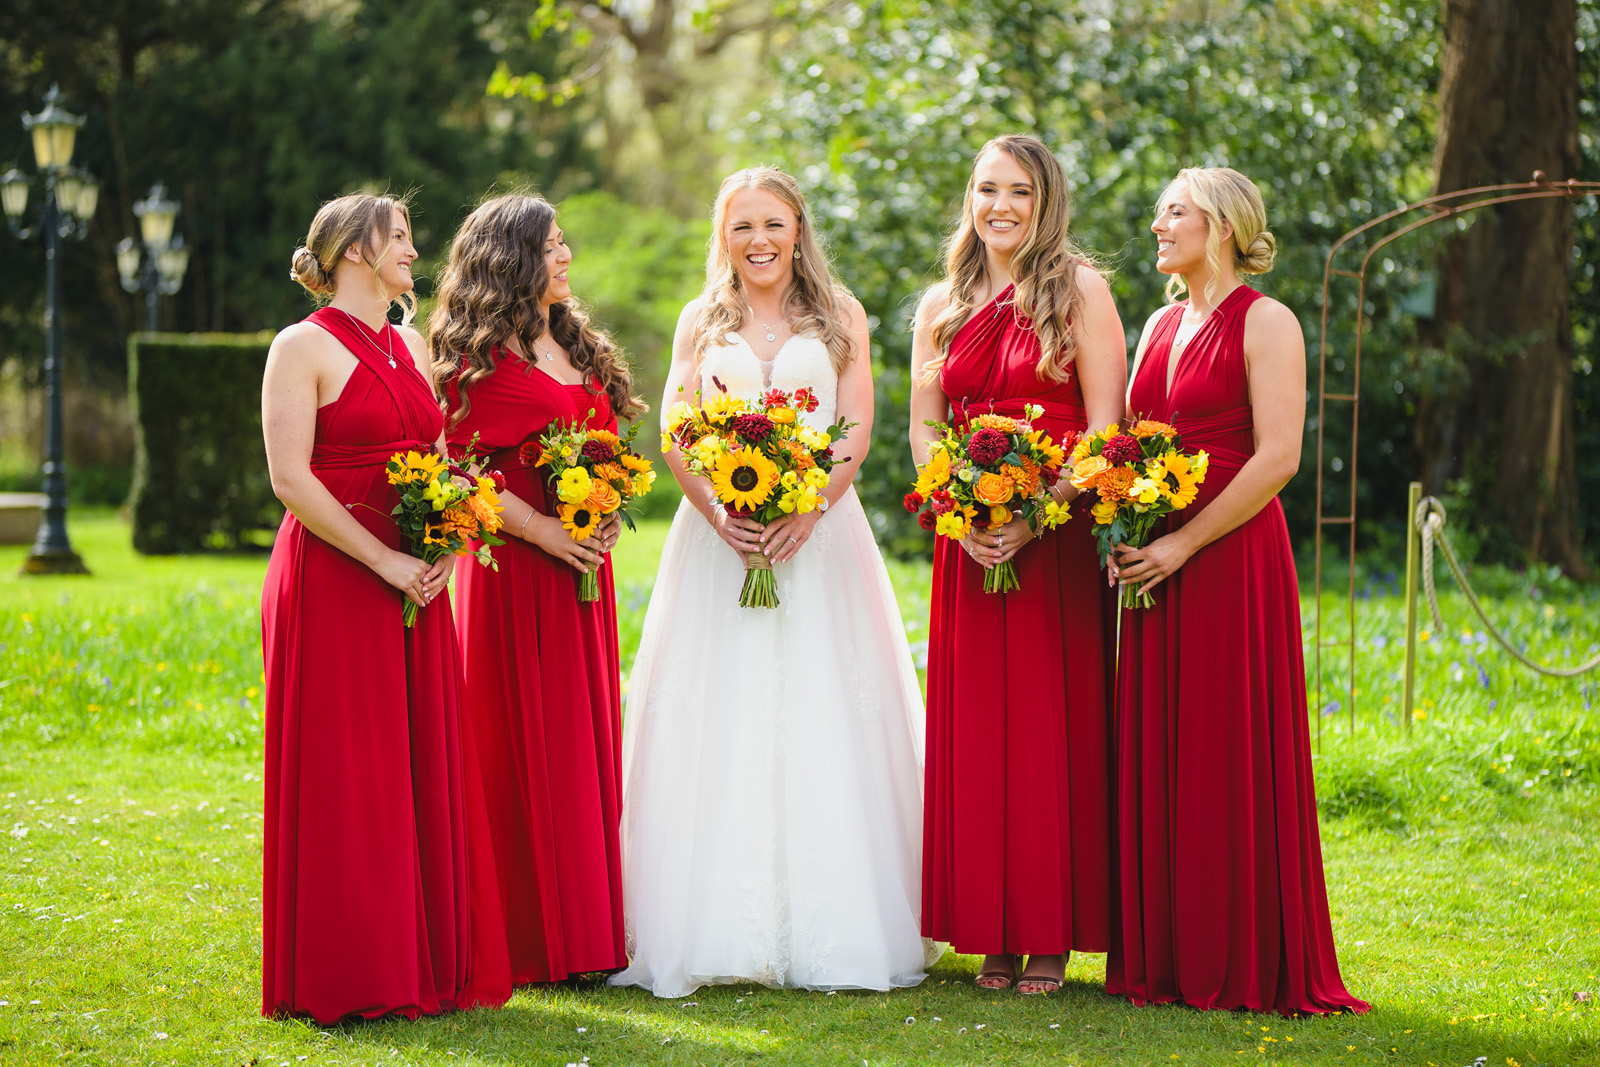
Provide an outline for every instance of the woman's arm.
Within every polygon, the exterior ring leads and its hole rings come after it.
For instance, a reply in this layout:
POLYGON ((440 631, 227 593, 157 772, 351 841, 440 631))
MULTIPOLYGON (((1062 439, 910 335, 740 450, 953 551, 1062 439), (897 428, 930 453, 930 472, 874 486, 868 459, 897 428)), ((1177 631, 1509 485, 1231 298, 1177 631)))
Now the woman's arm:
POLYGON ((443 580, 419 559, 387 547, 340 504, 310 469, 321 379, 336 376, 341 348, 318 327, 293 326, 279 334, 270 347, 262 385, 262 421, 269 471, 275 495, 312 534, 357 560, 422 607, 443 587, 443 580))
MULTIPOLYGON (((663 460, 682 489, 686 498, 728 544, 740 554, 761 552, 760 536, 762 524, 729 515, 717 499, 708 479, 690 474, 684 466, 680 452, 674 447, 664 454, 663 460)), ((662 430, 666 429, 672 406, 681 400, 693 404, 697 403, 695 374, 696 360, 692 344, 693 328, 702 303, 698 298, 685 305, 676 327, 671 362, 660 407, 662 430)))
POLYGON ((1227 487, 1186 524, 1142 549, 1118 546, 1120 580, 1137 584, 1146 592, 1177 571, 1195 552, 1246 522, 1267 505, 1298 471, 1304 427, 1306 388, 1304 342, 1299 322, 1287 307, 1269 298, 1256 301, 1245 314, 1244 349, 1256 449, 1227 487))
POLYGON ((925 385, 921 380, 927 376, 927 367, 940 356, 933 343, 932 322, 944 311, 949 299, 949 282, 942 281, 928 288, 919 303, 914 320, 911 365, 911 387, 909 436, 914 462, 919 466, 928 460, 931 446, 941 435, 928 422, 947 422, 950 416, 950 405, 936 373, 925 385))
MULTIPOLYGON (((852 296, 849 301, 853 355, 838 379, 836 403, 837 418, 856 424, 841 438, 830 445, 836 457, 842 457, 831 469, 829 483, 821 493, 831 507, 846 493, 869 449, 874 415, 874 388, 871 370, 870 340, 867 316, 859 302, 852 296)), ((760 538, 773 562, 783 562, 793 557, 809 538, 823 511, 781 516, 763 530, 760 538)))

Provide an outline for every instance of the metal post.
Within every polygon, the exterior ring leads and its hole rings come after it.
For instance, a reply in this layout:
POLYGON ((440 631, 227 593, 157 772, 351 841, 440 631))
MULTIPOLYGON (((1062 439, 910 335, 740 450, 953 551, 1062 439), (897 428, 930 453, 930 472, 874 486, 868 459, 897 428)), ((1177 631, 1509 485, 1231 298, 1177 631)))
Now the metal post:
POLYGON ((146 255, 147 266, 144 271, 145 276, 144 280, 146 300, 146 332, 153 333, 157 331, 158 323, 158 280, 153 265, 153 257, 146 255))
POLYGON ((43 468, 47 507, 36 540, 22 568, 23 574, 87 574, 88 570, 69 542, 65 521, 68 504, 64 460, 62 374, 59 277, 60 213, 55 194, 56 179, 54 174, 47 177, 43 207, 43 222, 46 247, 46 334, 47 344, 45 364, 47 397, 46 414, 46 457, 43 468))
POLYGON ((1417 625, 1417 603, 1419 560, 1419 536, 1416 520, 1416 515, 1421 496, 1422 484, 1414 481, 1409 484, 1406 517, 1407 528, 1405 589, 1406 621, 1403 697, 1401 709, 1405 732, 1409 734, 1412 728, 1417 625))

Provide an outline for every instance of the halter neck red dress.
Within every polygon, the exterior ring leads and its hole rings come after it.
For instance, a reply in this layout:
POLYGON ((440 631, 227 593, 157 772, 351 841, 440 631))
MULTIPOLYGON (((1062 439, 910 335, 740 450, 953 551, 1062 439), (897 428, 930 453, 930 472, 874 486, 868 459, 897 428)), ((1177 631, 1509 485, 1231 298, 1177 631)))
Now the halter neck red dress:
MULTIPOLYGON (((1014 558, 1021 589, 1006 593, 983 592, 983 568, 947 537, 936 539, 927 680, 927 729, 922 932, 966 954, 1104 952, 1110 944, 1110 746, 1114 602, 1099 567, 1085 505, 1073 505, 1073 521, 1024 547, 1014 558)), ((1025 402, 1041 405, 1046 413, 1034 422, 1056 440, 1087 425, 1077 374, 1062 384, 1037 376, 1041 344, 1029 321, 1014 312, 1010 286, 958 331, 940 375, 956 420, 990 411, 1020 417, 1025 402)))
MULTIPOLYGON (((1195 553, 1176 574, 1154 589, 1155 607, 1123 613, 1117 721, 1119 910, 1106 987, 1138 1003, 1180 1001, 1199 1008, 1274 1010, 1286 1015, 1369 1008, 1346 991, 1337 963, 1325 890, 1309 744, 1297 578, 1282 507, 1276 497, 1246 522, 1195 553)), ((1167 392, 1168 355, 1185 305, 1173 306, 1157 323, 1131 389, 1129 411, 1176 425, 1186 451, 1205 450, 1212 458, 1195 503, 1169 520, 1176 529, 1216 498, 1255 451, 1243 341, 1247 311, 1261 294, 1241 284, 1224 299, 1187 344, 1167 392)))
MULTIPOLYGON (((578 601, 578 572, 506 529, 504 546, 493 549, 500 569, 464 568, 457 573, 456 592, 467 683, 467 715, 473 724, 491 818, 514 982, 559 981, 571 975, 626 967, 620 849, 620 662, 612 566, 608 557, 599 572, 600 600, 578 601)), ((615 431, 617 422, 606 394, 563 383, 514 354, 495 349, 496 369, 469 388, 470 409, 448 438, 454 450, 478 435, 477 447, 505 476, 508 490, 543 514, 554 514, 557 501, 547 488, 546 471, 519 454, 521 444, 538 439, 557 420, 615 431)), ((450 411, 461 405, 456 381, 447 385, 450 411)))
MULTIPOLYGON (((462 679, 450 603, 443 597, 421 611, 413 630, 402 626, 402 596, 370 569, 316 536, 288 513, 276 538, 264 585, 262 605, 266 716, 263 905, 263 1015, 307 1015, 324 1024, 348 1017, 407 1016, 505 1002, 511 991, 483 800, 460 721, 462 679)), ((398 449, 431 450, 442 428, 442 414, 397 331, 388 326, 381 339, 346 314, 324 307, 307 318, 345 345, 359 361, 337 400, 318 409, 311 469, 356 520, 393 549, 405 547, 390 513, 398 500, 384 467, 398 449)))

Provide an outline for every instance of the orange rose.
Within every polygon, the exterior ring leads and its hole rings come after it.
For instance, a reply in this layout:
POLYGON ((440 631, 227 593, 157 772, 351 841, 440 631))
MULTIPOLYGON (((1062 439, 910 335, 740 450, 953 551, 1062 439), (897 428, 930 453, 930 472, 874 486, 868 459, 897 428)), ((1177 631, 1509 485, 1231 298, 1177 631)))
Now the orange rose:
POLYGON ((1010 479, 1001 474, 990 472, 981 474, 974 485, 974 497, 982 503, 993 506, 1007 503, 1014 496, 1015 488, 1010 479))
POLYGON ((1072 469, 1071 484, 1080 490, 1094 487, 1101 476, 1111 468, 1111 464, 1099 455, 1085 456, 1076 462, 1072 469))
POLYGON ((1001 506, 990 507, 989 516, 990 527, 997 527, 1002 526, 1011 521, 1013 517, 1012 512, 1008 508, 1001 506))
POLYGON ((594 479, 591 484, 591 490, 584 502, 585 506, 602 514, 608 514, 618 509, 621 504, 621 498, 617 490, 606 481, 599 479, 594 479))

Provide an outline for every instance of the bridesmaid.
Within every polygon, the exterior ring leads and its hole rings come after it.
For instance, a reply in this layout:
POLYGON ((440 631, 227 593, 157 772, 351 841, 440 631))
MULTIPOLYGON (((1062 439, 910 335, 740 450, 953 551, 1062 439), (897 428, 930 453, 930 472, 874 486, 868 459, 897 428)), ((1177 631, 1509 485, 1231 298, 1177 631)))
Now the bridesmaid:
POLYGON ((618 831, 620 815, 620 662, 612 570, 606 554, 617 539, 620 521, 614 513, 586 541, 574 541, 560 519, 533 447, 557 420, 615 432, 618 416, 633 417, 645 408, 632 394, 629 368, 611 339, 594 328, 572 296, 567 273, 572 256, 550 205, 538 197, 511 193, 485 201, 466 219, 454 240, 429 325, 435 375, 446 384, 450 445, 459 450, 472 442, 505 477, 503 547, 495 549, 499 572, 473 567, 457 575, 460 629, 468 684, 467 713, 478 740, 515 983, 548 982, 626 966, 618 831), (599 567, 600 600, 578 601, 578 576, 599 567))
MULTIPOLYGON (((940 537, 935 548, 929 648, 922 933, 965 953, 983 953, 977 985, 1038 995, 1059 989, 1069 951, 1104 952, 1110 944, 1109 753, 1113 643, 1110 609, 1083 506, 1066 528, 1037 537, 1022 521, 972 533, 960 546, 940 537), (983 570, 1014 557, 1021 590, 1002 595, 982 591, 983 570)), ((1062 166, 1044 143, 1032 137, 1009 135, 988 142, 974 163, 956 232, 947 247, 945 280, 929 289, 917 311, 913 353, 912 446, 917 463, 925 462, 935 432, 924 423, 991 412, 1018 417, 1028 402, 1045 408, 1038 425, 1054 438, 1119 420, 1127 370, 1122 327, 1105 280, 1077 254, 1068 235, 1068 191, 1062 166)), ((1050 491, 1064 503, 1079 494, 1064 477, 1050 491)))
POLYGON ((443 421, 420 335, 386 320, 393 301, 409 301, 414 250, 405 203, 358 193, 325 204, 293 258, 292 277, 327 305, 279 334, 270 349, 263 382, 263 429, 273 488, 288 510, 272 551, 262 601, 266 702, 262 1014, 308 1016, 325 1025, 347 1017, 415 1016, 507 1000, 510 990, 495 875, 486 847, 487 817, 459 717, 462 682, 450 603, 443 594, 452 557, 429 566, 409 555, 390 513, 399 500, 384 467, 398 449, 443 450, 443 421), (404 597, 422 608, 413 630, 401 624, 404 597))
POLYGON ((1199 1008, 1274 1010, 1285 1015, 1369 1008, 1346 991, 1338 968, 1324 884, 1309 745, 1297 580, 1279 493, 1299 465, 1306 391, 1303 336, 1293 312, 1242 283, 1238 275, 1269 271, 1276 251, 1260 193, 1245 176, 1226 168, 1183 169, 1162 195, 1154 224, 1158 270, 1172 276, 1168 293, 1186 290, 1190 297, 1151 316, 1139 344, 1128 409, 1176 425, 1186 450, 1204 449, 1212 458, 1196 502, 1170 519, 1169 531, 1143 549, 1118 548, 1121 581, 1157 591, 1155 607, 1124 613, 1118 693, 1119 917, 1108 969, 1108 989, 1138 1003, 1180 1001, 1199 1008))

